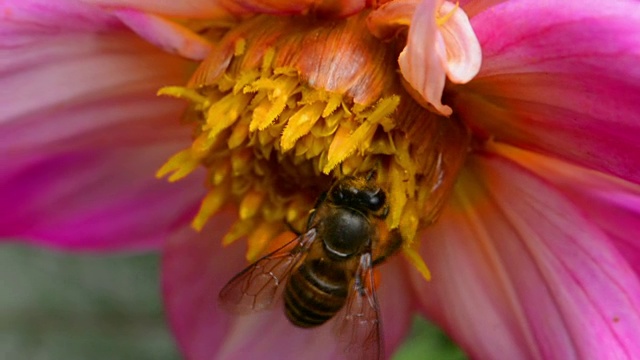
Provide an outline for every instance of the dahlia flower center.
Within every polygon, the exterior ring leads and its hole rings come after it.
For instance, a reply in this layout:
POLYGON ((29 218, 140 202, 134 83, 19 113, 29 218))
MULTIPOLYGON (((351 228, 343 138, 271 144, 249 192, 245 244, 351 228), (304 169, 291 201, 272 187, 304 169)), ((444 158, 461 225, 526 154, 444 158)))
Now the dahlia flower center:
POLYGON ((217 47, 201 65, 187 85, 163 87, 158 93, 188 100, 190 104, 184 120, 194 128, 193 146, 174 155, 157 173, 158 177, 168 176, 169 181, 179 180, 199 167, 206 167, 208 192, 192 225, 200 231, 208 219, 227 204, 235 205, 239 218, 222 240, 225 245, 245 236, 249 242, 248 260, 254 260, 272 246, 273 239, 293 228, 304 232, 308 215, 318 197, 336 179, 349 174, 366 174, 375 169, 377 182, 387 189, 390 211, 385 223, 390 230, 398 227, 405 241, 405 251, 416 265, 422 266, 414 251, 417 231, 435 220, 466 153, 468 138, 466 128, 454 118, 443 118, 424 109, 405 91, 398 73, 397 58, 405 40, 382 42, 367 32, 365 13, 345 19, 325 20, 312 17, 287 17, 259 16, 243 22, 212 41, 217 47))

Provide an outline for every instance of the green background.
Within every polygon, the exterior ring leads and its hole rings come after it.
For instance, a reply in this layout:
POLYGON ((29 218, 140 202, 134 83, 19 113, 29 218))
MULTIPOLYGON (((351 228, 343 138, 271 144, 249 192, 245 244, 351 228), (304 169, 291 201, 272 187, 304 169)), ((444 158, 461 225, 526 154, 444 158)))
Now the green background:
MULTIPOLYGON (((104 359, 169 360, 180 359, 170 334, 165 325, 159 293, 158 255, 110 256, 70 255, 17 245, 0 246, 0 359, 25 360, 100 360, 104 359)), ((393 359, 399 360, 418 359, 464 359, 465 355, 435 327, 416 316, 411 335, 393 359)))

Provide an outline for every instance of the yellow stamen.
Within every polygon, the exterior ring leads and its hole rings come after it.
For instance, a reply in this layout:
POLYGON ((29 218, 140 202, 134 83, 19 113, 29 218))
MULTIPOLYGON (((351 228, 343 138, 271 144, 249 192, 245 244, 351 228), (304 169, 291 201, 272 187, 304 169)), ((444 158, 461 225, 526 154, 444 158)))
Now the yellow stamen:
POLYGON ((431 281, 431 273, 429 269, 417 250, 412 247, 404 247, 403 250, 405 257, 420 273, 424 277, 426 281, 431 281))
POLYGON ((191 226, 197 231, 201 231, 204 226, 209 218, 219 210, 225 203, 228 197, 228 187, 224 186, 220 187, 217 187, 211 190, 205 197, 202 202, 198 213, 192 221, 191 226))
POLYGON ((449 12, 443 16, 442 17, 436 16, 436 24, 439 26, 443 26, 453 15, 458 9, 459 7, 459 1, 456 1, 455 7, 449 12))
POLYGON ((185 177, 195 170, 200 164, 199 159, 193 157, 191 149, 186 149, 174 155, 156 172, 156 177, 161 178, 171 173, 168 179, 169 182, 175 182, 185 177))
POLYGON ((234 56, 238 57, 244 54, 246 49, 246 40, 241 38, 236 41, 234 51, 234 56))
POLYGON ((317 102, 304 106, 290 118, 282 134, 280 145, 283 152, 292 149, 298 139, 308 133, 313 127, 323 114, 323 110, 328 106, 321 102, 317 102))
POLYGON ((192 103, 199 104, 202 108, 206 108, 210 106, 209 100, 205 97, 200 94, 195 90, 177 86, 167 86, 158 90, 157 95, 169 96, 183 99, 191 101, 192 103))
POLYGON ((252 191, 247 193, 241 202, 239 208, 239 213, 240 219, 246 219, 252 217, 256 214, 265 198, 265 193, 260 191, 252 191))

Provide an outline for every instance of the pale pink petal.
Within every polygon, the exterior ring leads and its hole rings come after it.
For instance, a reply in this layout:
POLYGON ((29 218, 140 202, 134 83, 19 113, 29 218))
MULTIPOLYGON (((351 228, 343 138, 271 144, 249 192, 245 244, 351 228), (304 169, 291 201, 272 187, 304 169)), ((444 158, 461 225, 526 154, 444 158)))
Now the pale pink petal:
POLYGON ((433 273, 433 280, 428 284, 416 273, 413 277, 426 313, 439 323, 475 358, 529 358, 552 359, 587 358, 599 359, 636 358, 640 355, 640 344, 637 340, 640 326, 640 280, 607 236, 564 196, 547 183, 515 164, 495 156, 474 157, 462 178, 451 205, 446 210, 440 222, 425 234, 422 251, 433 273))
POLYGON ((466 13, 455 4, 451 2, 445 1, 439 9, 439 19, 447 19, 439 28, 446 47, 446 73, 449 80, 455 83, 466 83, 476 76, 480 68, 482 60, 482 52, 477 38, 474 33, 466 13))
POLYGON ((472 79, 478 72, 482 58, 480 47, 466 15, 462 9, 449 2, 435 1, 422 1, 416 8, 410 27, 406 46, 400 55, 398 61, 403 77, 420 96, 419 101, 431 104, 436 110, 444 115, 449 115, 453 112, 450 107, 441 103, 446 77, 456 83, 464 83, 472 79), (444 24, 438 25, 436 18, 441 19, 444 24))
POLYGON ((159 16, 130 9, 122 9, 112 11, 122 22, 143 38, 168 52, 178 54, 184 57, 194 60, 203 60, 209 53, 212 47, 209 42, 186 27, 159 16))
POLYGON ((600 1, 560 2, 554 7, 539 1, 525 0, 514 2, 505 2, 475 16, 472 23, 484 51, 483 67, 476 79, 467 85, 456 88, 457 94, 453 100, 455 111, 479 133, 521 147, 560 157, 587 167, 610 173, 634 182, 640 182, 640 124, 637 120, 640 115, 640 40, 640 1, 614 1, 604 6, 600 1))
POLYGON ((495 145, 492 150, 519 163, 520 165, 529 169, 561 189, 577 205, 585 212, 589 220, 597 225, 606 232, 612 241, 640 277, 640 186, 596 171, 586 169, 538 154, 504 145, 495 145))
POLYGON ((446 78, 446 67, 443 59, 446 59, 446 50, 444 40, 438 30, 435 16, 438 5, 436 1, 423 1, 416 9, 410 28, 406 46, 400 55, 398 61, 401 72, 404 78, 420 97, 416 100, 430 104, 439 112, 445 115, 449 115, 453 112, 450 107, 442 104, 441 100, 446 78))
POLYGON ((168 144, 159 146, 109 148, 62 154, 49 154, 44 148, 42 154, 28 158, 13 156, 10 163, 3 163, 0 174, 0 238, 22 240, 60 249, 90 251, 137 250, 158 249, 165 241, 170 229, 178 223, 187 223, 189 219, 183 219, 185 212, 193 212, 204 193, 197 190, 203 178, 195 176, 174 185, 154 178, 154 173, 166 158, 178 149, 175 145, 168 144))
MULTIPOLYGON (((183 353, 188 360, 225 359, 250 359, 254 358, 269 359, 333 359, 344 355, 334 336, 331 323, 316 329, 307 330, 294 327, 286 318, 280 303, 272 310, 239 316, 223 312, 217 305, 217 297, 221 287, 246 265, 244 254, 245 248, 243 240, 225 249, 220 244, 220 239, 233 221, 230 213, 215 216, 199 235, 189 228, 185 228, 168 244, 163 255, 162 270, 164 300, 170 323, 183 353)), ((388 356, 397 347, 409 327, 412 305, 405 276, 398 257, 389 263, 381 266, 381 279, 378 294, 382 309, 385 345, 388 356)))

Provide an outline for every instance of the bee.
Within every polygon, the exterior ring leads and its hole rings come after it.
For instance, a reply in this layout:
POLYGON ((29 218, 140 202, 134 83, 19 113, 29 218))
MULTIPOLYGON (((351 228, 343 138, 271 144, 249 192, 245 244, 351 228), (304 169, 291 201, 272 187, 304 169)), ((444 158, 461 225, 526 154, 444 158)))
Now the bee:
POLYGON ((239 273, 226 284, 219 294, 221 305, 234 312, 245 313, 269 308, 278 298, 284 298, 285 315, 293 325, 303 328, 317 327, 336 317, 334 330, 350 356, 363 359, 379 359, 381 352, 381 324, 373 277, 373 268, 399 249, 402 239, 397 230, 388 231, 389 240, 381 247, 379 226, 389 212, 386 193, 374 180, 375 172, 363 177, 345 176, 334 182, 330 189, 320 196, 309 216, 306 231, 288 243, 258 260, 239 273))

